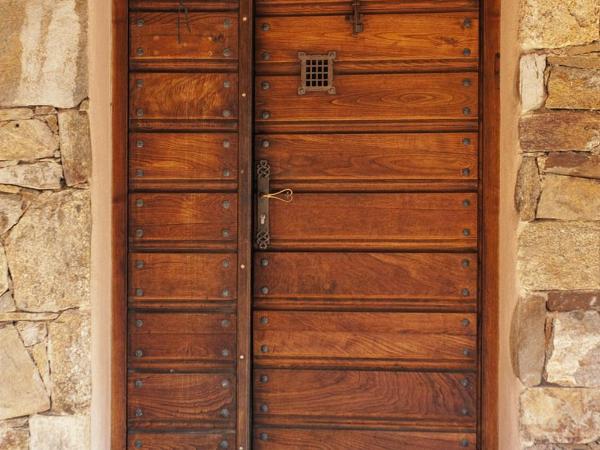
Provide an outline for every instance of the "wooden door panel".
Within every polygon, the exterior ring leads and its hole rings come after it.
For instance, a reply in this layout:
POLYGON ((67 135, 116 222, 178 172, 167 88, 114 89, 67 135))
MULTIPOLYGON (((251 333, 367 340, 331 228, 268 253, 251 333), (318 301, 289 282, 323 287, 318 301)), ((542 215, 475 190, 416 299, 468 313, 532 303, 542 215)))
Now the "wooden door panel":
POLYGON ((130 195, 129 204, 130 218, 130 242, 133 247, 140 248, 149 247, 172 248, 231 248, 235 245, 237 228, 237 195, 224 193, 205 194, 201 193, 137 193, 130 195))
POLYGON ((363 191, 400 188, 407 189, 432 190, 464 188, 476 188, 478 136, 473 133, 408 133, 404 134, 296 134, 288 135, 272 134, 256 136, 256 158, 269 160, 271 184, 274 189, 291 188, 304 191, 351 190, 363 191))
POLYGON ((159 65, 171 67, 193 67, 199 63, 228 62, 236 62, 238 49, 237 48, 238 34, 237 13, 211 13, 190 11, 186 16, 175 11, 165 12, 151 12, 138 11, 130 13, 129 19, 130 39, 130 58, 133 70, 152 65, 159 65))
POLYGON ((413 248, 430 249, 475 249, 477 244, 477 195, 473 193, 425 194, 296 194, 290 203, 270 201, 270 230, 272 247, 276 249, 341 249, 345 248, 366 249, 409 249, 413 248))
POLYGON ((469 427, 475 425, 475 378, 473 374, 430 372, 421 372, 305 370, 257 369, 255 373, 255 404, 254 412, 257 424, 319 424, 334 423, 359 426, 384 426, 420 424, 442 428, 459 427, 469 427))
POLYGON ((130 432, 128 439, 128 450, 137 450, 140 448, 148 450, 214 450, 218 449, 235 448, 235 433, 229 432, 220 433, 215 431, 206 431, 206 432, 166 433, 136 432, 130 432))
POLYGON ((130 118, 136 121, 155 120, 180 120, 188 122, 202 120, 236 120, 238 115, 237 98, 237 73, 167 73, 141 72, 130 74, 130 118), (225 87, 225 82, 229 82, 229 88, 225 87))
POLYGON ((230 373, 130 373, 128 379, 128 414, 130 426, 138 428, 152 428, 177 427, 176 422, 188 423, 197 422, 205 422, 218 423, 224 426, 231 426, 235 413, 235 379, 230 373))
POLYGON ((335 76, 333 83, 337 93, 333 95, 323 92, 308 92, 304 95, 298 95, 300 76, 256 76, 256 124, 259 129, 273 124, 291 122, 331 122, 338 123, 346 121, 360 122, 379 121, 421 121, 477 119, 478 113, 478 81, 475 73, 423 73, 419 74, 392 74, 346 75, 335 76), (268 83, 269 88, 265 90, 263 82, 268 83))
POLYGON ((258 72, 279 72, 283 70, 293 74, 299 68, 298 50, 309 54, 326 54, 332 50, 336 51, 335 68, 337 73, 353 70, 367 69, 372 71, 379 67, 389 70, 393 67, 405 68, 412 65, 435 64, 439 67, 460 68, 476 67, 478 55, 478 26, 477 13, 456 13, 424 14, 367 14, 363 16, 364 31, 352 37, 352 27, 345 15, 312 16, 262 17, 257 22, 255 57, 258 72))
POLYGON ((191 133, 131 133, 129 141, 129 179, 131 189, 141 189, 188 190, 192 189, 217 190, 235 189, 237 185, 238 168, 237 153, 238 135, 231 133, 213 133, 209 134, 191 133))
POLYGON ((236 254, 166 253, 129 253, 129 292, 128 296, 133 304, 148 307, 154 305, 158 307, 163 306, 178 306, 182 303, 188 303, 194 307, 204 304, 209 305, 224 301, 232 301, 237 297, 236 286, 236 254))
POLYGON ((288 308, 301 309, 370 309, 378 307, 392 309, 474 308, 477 296, 477 259, 475 254, 445 253, 316 253, 273 252, 265 253, 257 252, 254 257, 255 277, 254 292, 255 306, 259 308, 280 309, 288 308))
POLYGON ((262 311, 254 313, 254 344, 255 364, 261 366, 331 366, 421 368, 474 368, 476 363, 476 344, 477 320, 475 314, 437 313, 346 312, 303 312, 262 311))
POLYGON ((272 428, 260 427, 255 430, 254 450, 365 450, 462 450, 466 448, 475 448, 476 438, 474 433, 430 432, 406 432, 375 430, 306 429, 298 428, 272 428))
POLYGON ((230 365, 234 362, 235 334, 235 315, 230 313, 175 313, 171 312, 163 313, 134 311, 129 314, 129 326, 131 331, 129 337, 130 367, 173 367, 192 366, 197 367, 230 365))
MULTIPOLYGON (((239 1, 235 0, 185 0, 184 6, 190 10, 209 11, 216 10, 220 11, 225 10, 237 10, 239 7, 239 1)), ((130 10, 148 10, 150 11, 165 10, 171 11, 176 10, 182 6, 180 0, 129 0, 130 10)))

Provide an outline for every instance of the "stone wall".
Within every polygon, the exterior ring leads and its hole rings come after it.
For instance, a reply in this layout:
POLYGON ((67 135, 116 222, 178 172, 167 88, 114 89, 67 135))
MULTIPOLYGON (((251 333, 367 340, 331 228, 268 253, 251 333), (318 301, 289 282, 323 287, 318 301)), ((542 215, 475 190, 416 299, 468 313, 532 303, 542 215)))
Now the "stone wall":
POLYGON ((89 287, 91 223, 89 189, 91 161, 87 92, 87 0, 0 0, 0 179, 0 449, 5 450, 72 450, 89 448, 91 379, 90 360, 90 299, 89 287))
POLYGON ((520 401, 520 418, 523 447, 537 450, 600 449, 600 111, 600 2, 596 0, 521 0, 520 44, 523 52, 520 64, 520 89, 522 108, 519 129, 522 160, 515 193, 515 202, 521 218, 518 242, 518 269, 521 297, 514 315, 512 341, 514 369, 524 386, 520 401))

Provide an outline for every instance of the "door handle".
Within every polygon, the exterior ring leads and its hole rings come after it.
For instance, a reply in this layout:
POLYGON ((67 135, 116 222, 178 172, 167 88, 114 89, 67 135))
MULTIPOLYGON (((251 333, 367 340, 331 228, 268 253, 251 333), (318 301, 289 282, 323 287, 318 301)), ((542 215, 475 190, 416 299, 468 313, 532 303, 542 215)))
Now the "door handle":
POLYGON ((267 249, 270 243, 269 216, 269 200, 272 199, 282 201, 288 203, 293 200, 293 189, 286 188, 276 192, 270 192, 270 178, 271 166, 267 160, 259 160, 256 165, 257 185, 256 229, 255 241, 258 248, 262 250, 267 249))

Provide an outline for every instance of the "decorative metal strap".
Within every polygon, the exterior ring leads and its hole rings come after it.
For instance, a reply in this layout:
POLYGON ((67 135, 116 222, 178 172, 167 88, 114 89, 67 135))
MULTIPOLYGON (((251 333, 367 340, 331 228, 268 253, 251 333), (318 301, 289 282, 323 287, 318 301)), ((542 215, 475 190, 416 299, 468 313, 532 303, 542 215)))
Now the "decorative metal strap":
POLYGON ((256 224, 256 244, 259 249, 263 250, 267 249, 270 243, 269 220, 269 198, 266 196, 269 194, 270 170, 270 163, 266 160, 259 160, 256 165, 257 185, 258 197, 257 201, 256 224))
POLYGON ((189 18, 189 12, 188 8, 184 4, 184 0, 179 0, 178 10, 177 15, 177 37, 178 43, 181 43, 181 25, 180 27, 181 16, 182 12, 184 15, 184 20, 189 33, 191 33, 191 28, 189 18))
POLYGON ((362 21, 362 16, 360 13, 360 0, 352 0, 352 8, 353 12, 351 16, 347 16, 347 20, 351 20, 353 29, 352 35, 355 36, 363 31, 364 27, 362 21))

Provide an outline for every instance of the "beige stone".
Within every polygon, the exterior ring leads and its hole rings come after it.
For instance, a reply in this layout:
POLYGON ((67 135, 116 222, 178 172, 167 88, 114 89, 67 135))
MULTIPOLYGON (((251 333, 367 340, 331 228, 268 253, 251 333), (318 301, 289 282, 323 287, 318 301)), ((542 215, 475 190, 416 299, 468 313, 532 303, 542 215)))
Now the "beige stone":
POLYGON ((25 346, 28 347, 38 344, 46 339, 47 335, 47 328, 46 323, 42 322, 19 321, 15 325, 25 346))
POLYGON ((74 310, 68 310, 53 322, 49 324, 48 347, 52 385, 53 412, 71 414, 85 412, 89 406, 91 395, 90 325, 89 314, 74 310))
POLYGON ((11 324, 0 329, 0 419, 12 418, 46 411, 50 406, 49 399, 37 369, 24 346, 16 330, 11 324))
POLYGON ((14 298, 19 309, 27 311, 58 311, 82 305, 87 305, 89 301, 90 233, 91 224, 89 190, 68 190, 42 196, 28 209, 19 222, 11 231, 5 245, 14 287, 14 298))
POLYGON ((597 0, 521 0, 521 9, 520 38, 523 49, 554 48, 585 44, 598 40, 599 9, 597 0))
POLYGON ((548 157, 543 160, 543 172, 550 173, 588 178, 600 179, 600 155, 591 154, 583 152, 559 152, 555 153, 551 153, 548 157))
POLYGON ((34 189, 45 190, 53 190, 61 188, 61 182, 63 175, 62 166, 54 161, 43 161, 31 164, 22 164, 0 168, 0 183, 20 186, 34 189))
POLYGON ((47 342, 45 341, 34 345, 27 349, 30 354, 37 367, 47 392, 51 392, 50 366, 48 356, 47 346, 47 342))
POLYGON ((581 310, 593 310, 600 311, 600 291, 552 291, 547 293, 548 297, 547 307, 551 311, 561 311, 563 312, 581 310))
POLYGON ((89 123, 87 113, 76 110, 65 110, 58 113, 60 136, 60 145, 64 174, 67 185, 72 186, 88 182, 91 175, 91 147, 89 123))
POLYGON ((0 84, 3 88, 0 92, 0 105, 12 106, 27 105, 50 105, 66 108, 77 106, 87 95, 87 1, 80 0, 0 0, 0 10, 10 13, 0 14, 0 84))
POLYGON ((546 367, 546 378, 548 382, 564 386, 577 387, 600 387, 600 313, 595 311, 561 313, 557 314, 553 321, 553 327, 551 352, 546 367))
POLYGON ((27 425, 27 421, 20 419, 12 419, 14 420, 0 421, 0 449, 5 450, 29 450, 29 433, 27 425))
POLYGON ((10 194, 0 193, 0 235, 4 234, 7 231, 17 222, 24 212, 25 206, 22 196, 17 194, 10 194))
POLYGON ((44 321, 53 320, 58 317, 58 313, 42 313, 16 312, 8 312, 0 313, 0 322, 30 321, 44 321))
POLYGON ((546 66, 546 56, 534 53, 521 56, 520 64, 520 91, 522 111, 526 112, 537 109, 543 106, 545 99, 545 91, 544 74, 546 66))
POLYGON ((525 444, 531 444, 535 441, 564 443, 564 444, 587 443, 596 441, 600 439, 600 390, 594 389, 559 388, 547 387, 549 388, 528 388, 522 393, 520 401, 522 438, 525 444))
POLYGON ((584 220, 600 220, 600 180, 595 180, 575 177, 556 175, 547 175, 544 180, 541 194, 538 206, 537 217, 543 219, 584 220))
POLYGON ((0 243, 0 294, 4 294, 9 288, 9 282, 8 267, 6 255, 5 251, 2 245, 0 243))
MULTIPOLYGON (((548 57, 548 63, 551 65, 560 65, 570 67, 580 68, 585 69, 600 69, 600 58, 596 52, 592 54, 585 55, 567 56, 552 56, 548 57)), ((599 51, 599 49, 595 48, 594 51, 599 51)))
POLYGON ((542 295, 534 295, 520 299, 513 315, 511 330, 511 347, 513 366, 516 374, 525 385, 532 386, 541 384, 545 358, 545 352, 546 300, 542 295))
POLYGON ((583 289, 600 289, 600 283, 600 231, 600 223, 578 222, 542 221, 527 223, 521 230, 518 240, 518 255, 517 270, 521 288, 533 291, 583 289))
POLYGON ((515 191, 515 206, 520 215, 521 221, 531 221, 535 219, 538 200, 541 192, 541 185, 537 163, 535 158, 531 157, 525 157, 522 161, 517 176, 517 181, 515 191))
POLYGON ((34 111, 36 115, 43 115, 56 114, 57 112, 56 108, 52 106, 47 106, 41 105, 43 106, 36 106, 34 111))
POLYGON ((35 415, 29 420, 30 438, 30 450, 88 450, 90 447, 90 421, 89 416, 82 415, 68 416, 55 416, 35 415))
POLYGON ((600 70, 572 68, 560 66, 556 66, 551 70, 548 85, 548 97, 546 103, 546 107, 552 109, 586 109, 595 110, 600 109, 600 70))
POLYGON ((33 111, 28 108, 11 108, 7 109, 0 109, 0 122, 4 121, 13 120, 18 120, 29 119, 33 117, 33 111))
POLYGON ((552 111, 521 117, 519 129, 521 147, 524 152, 568 151, 585 151, 600 148, 600 114, 589 112, 561 111, 552 111))
POLYGON ((38 159, 52 157, 59 144, 57 135, 53 134, 46 122, 36 119, 31 120, 23 120, 0 123, 0 160, 13 160, 30 161, 38 159))
POLYGON ((12 297, 12 292, 9 291, 0 296, 0 315, 7 312, 11 312, 16 310, 16 307, 13 296, 12 297))

